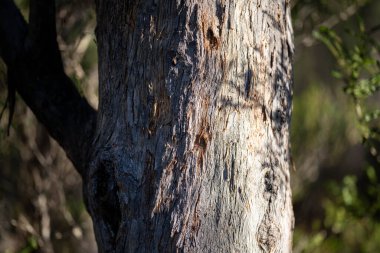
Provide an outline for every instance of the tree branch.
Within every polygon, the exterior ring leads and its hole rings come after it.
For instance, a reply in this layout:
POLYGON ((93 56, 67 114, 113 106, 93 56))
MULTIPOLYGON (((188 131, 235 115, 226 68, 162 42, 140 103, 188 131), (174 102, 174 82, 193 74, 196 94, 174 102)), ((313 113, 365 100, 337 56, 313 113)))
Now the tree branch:
POLYGON ((45 73, 58 73, 63 72, 63 68, 61 56, 56 38, 57 38, 56 30, 55 1, 53 0, 30 0, 29 29, 29 38, 32 48, 31 52, 35 58, 36 58, 44 63, 38 65, 40 74, 45 73))
POLYGON ((78 92, 69 78, 65 75, 59 50, 56 40, 55 17, 55 8, 53 0, 30 0, 30 22, 28 26, 12 0, 0 0, 0 52, 8 68, 8 79, 13 81, 8 85, 14 87, 34 113, 38 119, 47 129, 52 137, 62 146, 80 174, 84 174, 95 128, 96 120, 96 112, 78 92))

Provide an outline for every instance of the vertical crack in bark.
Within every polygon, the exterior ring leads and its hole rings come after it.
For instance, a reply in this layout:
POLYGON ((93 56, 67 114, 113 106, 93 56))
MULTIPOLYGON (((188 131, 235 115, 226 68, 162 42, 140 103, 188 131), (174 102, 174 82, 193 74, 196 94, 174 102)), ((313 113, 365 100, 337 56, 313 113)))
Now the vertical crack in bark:
POLYGON ((120 169, 118 165, 120 161, 116 160, 116 156, 111 154, 110 151, 98 149, 98 156, 93 159, 92 165, 90 165, 88 174, 84 179, 84 195, 87 207, 91 215, 94 222, 94 227, 96 238, 100 252, 115 252, 117 247, 118 233, 121 224, 122 216, 121 208, 119 198, 119 188, 115 174, 117 169, 120 169))
POLYGON ((119 199, 118 194, 118 188, 116 184, 117 180, 116 181, 114 170, 116 169, 113 161, 103 160, 100 164, 94 179, 97 185, 95 194, 95 198, 99 201, 98 205, 101 216, 104 217, 106 223, 108 224, 114 238, 117 234, 121 219, 121 215, 119 199))
POLYGON ((250 69, 248 69, 245 74, 245 95, 247 99, 250 97, 250 93, 252 88, 253 75, 253 71, 250 69))

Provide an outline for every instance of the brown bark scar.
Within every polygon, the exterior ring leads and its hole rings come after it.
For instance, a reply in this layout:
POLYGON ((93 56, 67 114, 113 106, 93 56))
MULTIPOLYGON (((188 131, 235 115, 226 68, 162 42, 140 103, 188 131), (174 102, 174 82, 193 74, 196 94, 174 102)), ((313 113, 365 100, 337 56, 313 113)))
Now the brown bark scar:
POLYGON ((204 45, 204 46, 207 51, 216 50, 219 48, 220 44, 220 37, 218 36, 219 32, 215 32, 220 29, 217 29, 217 25, 215 23, 215 18, 210 18, 211 14, 206 12, 201 15, 201 26, 203 35, 204 45))

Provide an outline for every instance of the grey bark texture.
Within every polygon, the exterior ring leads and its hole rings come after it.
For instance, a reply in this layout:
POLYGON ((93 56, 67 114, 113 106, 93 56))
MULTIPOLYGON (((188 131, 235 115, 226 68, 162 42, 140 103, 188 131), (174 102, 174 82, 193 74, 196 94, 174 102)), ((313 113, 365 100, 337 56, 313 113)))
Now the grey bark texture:
POLYGON ((291 252, 293 216, 289 183, 289 127, 291 111, 292 58, 293 48, 289 1, 248 1, 244 0, 218 1, 163 1, 155 0, 139 1, 97 0, 97 40, 99 56, 99 107, 92 160, 85 181, 85 194, 88 206, 95 223, 96 236, 101 252, 291 252))
POLYGON ((290 165, 289 128, 291 112, 293 44, 289 1, 205 0, 144 0, 96 0, 97 24, 96 33, 99 57, 99 109, 96 113, 80 95, 64 73, 55 37, 54 0, 31 0, 31 13, 28 25, 11 0, 0 0, 0 53, 8 68, 10 93, 17 91, 52 135, 64 149, 82 177, 85 202, 93 221, 99 252, 132 252, 145 253, 165 252, 291 252, 293 221, 289 172, 290 165))

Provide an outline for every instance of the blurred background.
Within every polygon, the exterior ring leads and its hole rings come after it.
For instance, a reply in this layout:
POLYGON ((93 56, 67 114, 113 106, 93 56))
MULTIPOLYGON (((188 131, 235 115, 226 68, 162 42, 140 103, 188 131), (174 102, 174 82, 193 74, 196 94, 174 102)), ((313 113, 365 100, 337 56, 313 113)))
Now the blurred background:
MULTIPOLYGON (((380 252, 380 159, 379 155, 380 79, 380 44, 380 0, 292 0, 293 25, 295 36, 293 115, 291 134, 293 159, 292 182, 294 209, 296 220, 294 238, 294 252, 380 252)), ((16 110, 9 134, 7 134, 7 110, 0 122, 0 252, 11 253, 48 252, 96 252, 92 224, 82 202, 80 178, 56 142, 50 138, 21 99, 17 98, 16 110)), ((97 52, 94 33, 95 17, 93 2, 89 0, 56 0, 58 40, 64 61, 66 72, 93 107, 97 108, 97 52)), ((0 107, 5 104, 7 94, 6 83, 6 68, 0 59, 0 107)), ((24 15, 28 17, 28 0, 15 0, 24 15)))

